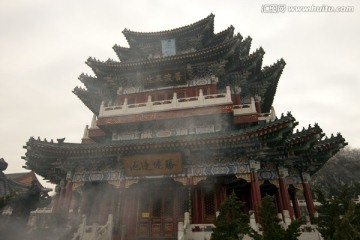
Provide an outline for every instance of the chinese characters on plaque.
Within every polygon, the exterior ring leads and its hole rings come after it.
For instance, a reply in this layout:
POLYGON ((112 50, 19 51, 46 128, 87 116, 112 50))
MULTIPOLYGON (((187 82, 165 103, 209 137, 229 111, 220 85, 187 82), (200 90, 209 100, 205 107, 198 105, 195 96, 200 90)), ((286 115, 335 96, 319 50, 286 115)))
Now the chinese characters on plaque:
POLYGON ((161 41, 162 49, 162 54, 164 57, 169 56, 177 55, 176 54, 176 46, 175 39, 166 39, 161 41))
POLYGON ((144 82, 145 88, 159 87, 177 85, 181 85, 186 83, 186 72, 183 70, 184 71, 178 70, 176 71, 155 72, 149 72, 144 74, 144 82))
POLYGON ((179 174, 183 172, 183 165, 180 153, 165 153, 161 154, 155 154, 137 155, 127 156, 123 157, 123 161, 125 170, 125 174, 128 176, 149 176, 162 175, 175 174, 179 174))

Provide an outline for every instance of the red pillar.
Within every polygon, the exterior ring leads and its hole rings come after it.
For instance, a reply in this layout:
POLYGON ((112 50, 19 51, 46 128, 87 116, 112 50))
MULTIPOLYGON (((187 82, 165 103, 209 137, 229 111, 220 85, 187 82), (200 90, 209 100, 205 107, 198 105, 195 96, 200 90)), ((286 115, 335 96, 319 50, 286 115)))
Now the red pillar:
POLYGON ((83 189, 82 194, 80 208, 80 214, 81 216, 87 213, 88 197, 88 195, 85 189, 83 189))
POLYGON ((291 221, 292 220, 294 219, 293 216, 293 212, 291 208, 289 196, 287 186, 284 179, 283 178, 279 178, 279 183, 280 191, 282 198, 284 210, 288 210, 291 221))
POLYGON ((283 214, 283 210, 284 210, 283 206, 282 199, 281 195, 279 191, 277 191, 275 195, 276 199, 277 206, 278 212, 279 213, 283 214))
POLYGON ((72 196, 72 190, 73 184, 72 182, 68 182, 66 186, 65 192, 64 201, 63 207, 65 211, 68 211, 69 209, 70 204, 72 196))
POLYGON ((293 194, 290 195, 293 206, 295 217, 296 219, 297 217, 297 219, 301 217, 300 210, 298 203, 297 196, 296 198, 296 194, 297 193, 293 194))
POLYGON ((58 211, 59 207, 59 203, 60 193, 56 193, 56 195, 52 197, 52 206, 53 212, 54 212, 58 211))
MULTIPOLYGON (((260 210, 261 206, 261 195, 259 183, 257 171, 252 171, 251 174, 251 191, 253 203, 253 210, 256 212, 258 212, 260 210)), ((255 214, 256 223, 257 222, 259 222, 259 218, 258 218, 257 214, 255 214)))
POLYGON ((65 192, 66 194, 65 184, 65 180, 61 180, 60 184, 59 188, 60 187, 59 195, 57 203, 57 210, 62 210, 64 206, 65 192))
POLYGON ((310 188, 309 183, 305 182, 302 183, 303 187, 304 195, 308 211, 310 217, 313 217, 315 212, 315 208, 312 197, 310 188))
POLYGON ((261 113, 261 97, 256 95, 255 98, 255 106, 257 113, 261 113))
POLYGON ((235 93, 235 101, 234 105, 240 105, 241 101, 240 98, 240 94, 239 93, 235 93))

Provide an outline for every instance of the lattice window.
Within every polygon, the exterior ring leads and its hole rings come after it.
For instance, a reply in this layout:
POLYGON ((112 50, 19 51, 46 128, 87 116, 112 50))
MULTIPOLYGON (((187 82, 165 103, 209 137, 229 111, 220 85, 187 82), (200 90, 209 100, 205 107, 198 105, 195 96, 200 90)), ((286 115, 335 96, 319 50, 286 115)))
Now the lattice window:
POLYGON ((171 100, 173 97, 173 93, 168 93, 166 96, 166 100, 171 100))
POLYGON ((187 197, 188 191, 187 193, 186 189, 183 189, 178 191, 176 204, 175 208, 177 212, 178 217, 182 218, 184 217, 184 213, 188 211, 188 204, 187 197))
POLYGON ((174 202, 172 196, 173 198, 173 194, 169 193, 170 194, 166 194, 163 199, 164 212, 164 216, 172 216, 173 214, 173 210, 174 202))
POLYGON ((150 199, 148 197, 142 196, 140 200, 140 213, 142 217, 147 216, 148 212, 149 214, 150 208, 150 199))
POLYGON ((128 102, 126 103, 131 104, 135 104, 136 102, 136 101, 135 97, 129 97, 128 100, 128 102))
POLYGON ((161 101, 165 100, 165 95, 163 94, 159 94, 157 97, 157 101, 161 101))
POLYGON ((207 216, 211 216, 215 215, 215 198, 214 191, 207 191, 205 192, 204 193, 204 205, 205 215, 207 216))
POLYGON ((186 96, 186 95, 185 91, 177 91, 177 97, 178 99, 183 98, 187 97, 186 96))
POLYGON ((153 198, 153 203, 152 216, 155 217, 161 217, 161 198, 155 198, 154 200, 153 198))

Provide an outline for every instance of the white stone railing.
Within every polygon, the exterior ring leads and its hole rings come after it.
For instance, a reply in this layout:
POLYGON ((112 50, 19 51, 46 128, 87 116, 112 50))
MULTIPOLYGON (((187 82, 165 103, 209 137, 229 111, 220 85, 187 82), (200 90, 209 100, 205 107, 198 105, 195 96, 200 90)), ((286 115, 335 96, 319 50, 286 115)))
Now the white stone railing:
POLYGON ((39 229, 37 228, 43 229, 49 226, 47 226, 47 225, 52 217, 53 211, 52 213, 52 208, 39 208, 35 210, 30 212, 30 214, 27 225, 30 230, 39 229))
POLYGON ((257 114, 255 103, 255 101, 253 97, 251 97, 251 101, 250 104, 246 104, 236 105, 233 106, 233 110, 234 116, 244 115, 257 114))
POLYGON ((101 105, 100 110, 99 117, 116 116, 144 113, 154 112, 183 109, 200 107, 209 106, 213 106, 227 104, 232 104, 231 96, 230 87, 226 87, 226 93, 208 95, 204 95, 202 90, 199 91, 199 95, 195 97, 183 98, 178 99, 176 93, 173 94, 173 98, 170 100, 156 101, 152 101, 151 96, 148 97, 148 101, 144 103, 128 104, 126 97, 123 105, 109 106, 105 106, 104 101, 101 105))
MULTIPOLYGON (((209 240, 215 226, 214 224, 190 224, 190 217, 189 212, 186 212, 184 216, 184 222, 178 222, 178 240, 209 240)), ((323 240, 315 225, 313 225, 309 224, 303 225, 300 228, 301 234, 298 240, 323 240)), ((256 223, 255 219, 255 215, 253 211, 250 212, 249 226, 255 231, 262 234, 261 229, 259 223, 256 223)), ((285 222, 281 222, 281 226, 286 229, 291 222, 289 214, 286 209, 283 213, 277 216, 282 220, 282 215, 286 216, 285 217, 285 222)), ((243 240, 250 240, 252 239, 248 234, 242 237, 243 240)), ((219 212, 217 212, 218 217, 219 212)))
POLYGON ((113 215, 109 214, 107 223, 104 225, 99 225, 96 223, 89 225, 86 224, 86 217, 84 214, 82 218, 82 222, 79 227, 77 231, 74 235, 72 239, 75 240, 111 240, 113 236, 112 231, 113 233, 113 215))

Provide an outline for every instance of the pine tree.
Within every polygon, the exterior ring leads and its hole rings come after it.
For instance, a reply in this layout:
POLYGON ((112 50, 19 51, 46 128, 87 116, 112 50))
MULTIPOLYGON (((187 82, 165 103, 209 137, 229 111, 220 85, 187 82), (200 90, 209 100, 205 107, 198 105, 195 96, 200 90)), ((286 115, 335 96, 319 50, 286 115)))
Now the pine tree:
POLYGON ((340 220, 339 224, 335 226, 335 230, 333 239, 336 240, 344 240, 348 239, 355 240, 360 240, 360 234, 359 215, 359 208, 356 208, 356 205, 354 201, 351 201, 349 205, 347 210, 344 215, 340 220))
POLYGON ((338 195, 334 196, 330 199, 326 199, 321 191, 317 191, 318 196, 318 200, 321 204, 317 209, 319 214, 318 223, 318 230, 326 240, 360 240, 360 205, 357 205, 352 198, 354 189, 349 187, 345 186, 338 195))
POLYGON ((7 195, 0 197, 0 210, 7 205, 14 196, 14 194, 10 194, 8 195, 7 195))
POLYGON ((243 213, 242 209, 243 203, 238 200, 234 192, 232 192, 228 199, 221 205, 220 209, 220 213, 215 222, 215 228, 212 233, 211 240, 238 240, 240 234, 248 234, 250 229, 249 224, 249 215, 243 213))
POLYGON ((256 240, 296 240, 301 235, 299 228, 303 221, 303 219, 295 220, 290 224, 286 230, 281 225, 282 220, 278 218, 277 213, 276 206, 275 208, 273 197, 269 196, 265 196, 262 200, 262 206, 259 210, 258 215, 260 219, 260 223, 262 228, 262 235, 252 230, 250 235, 256 240))

